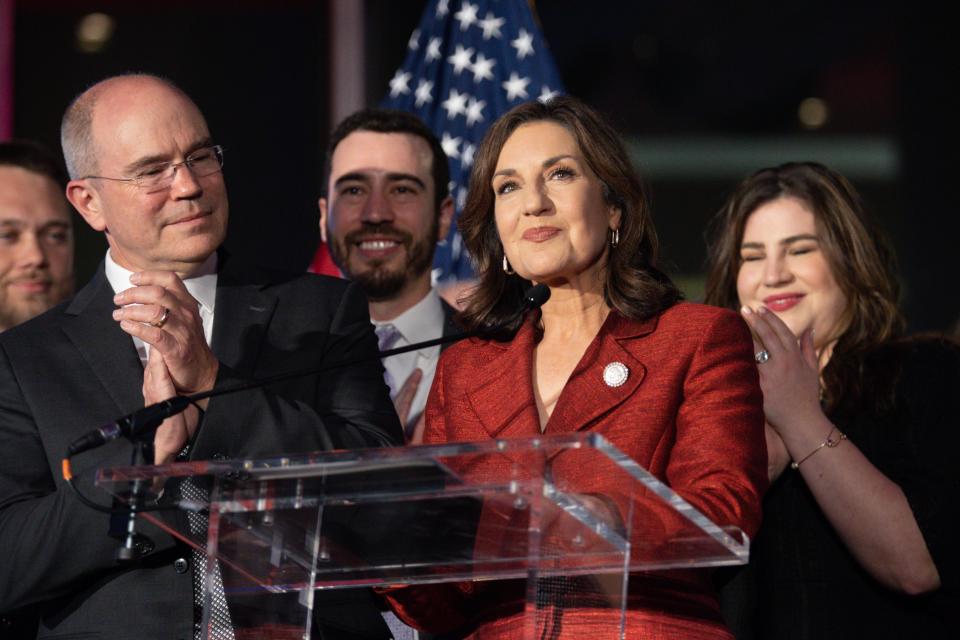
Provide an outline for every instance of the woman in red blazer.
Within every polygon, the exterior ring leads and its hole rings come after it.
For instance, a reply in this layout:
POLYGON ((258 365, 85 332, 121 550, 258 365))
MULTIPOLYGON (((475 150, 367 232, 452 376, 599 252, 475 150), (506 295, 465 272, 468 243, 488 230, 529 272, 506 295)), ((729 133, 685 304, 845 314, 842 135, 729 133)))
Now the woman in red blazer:
MULTIPOLYGON (((533 102, 519 106, 494 123, 477 153, 467 204, 459 224, 464 241, 477 263, 480 282, 467 299, 463 321, 488 335, 451 346, 441 358, 426 409, 425 443, 468 441, 590 431, 600 433, 717 524, 737 526, 752 535, 760 523, 760 499, 767 483, 762 404, 749 330, 735 312, 679 302, 680 292, 655 266, 656 237, 643 191, 615 131, 591 109, 573 98, 561 97, 544 104, 533 102), (549 285, 551 296, 541 309, 524 318, 516 312, 531 281, 549 285)), ((479 638, 519 637, 524 585, 502 581, 399 590, 389 596, 400 618, 425 630, 479 638)), ((708 571, 686 570, 631 575, 628 593, 627 638, 731 638, 722 621, 708 571)), ((542 631, 545 637, 580 638, 595 636, 618 616, 608 608, 584 606, 566 610, 542 631)), ((592 486, 598 503, 616 504, 617 487, 592 469, 582 469, 583 483, 592 486)), ((493 464, 486 472, 495 477, 499 470, 493 464)))

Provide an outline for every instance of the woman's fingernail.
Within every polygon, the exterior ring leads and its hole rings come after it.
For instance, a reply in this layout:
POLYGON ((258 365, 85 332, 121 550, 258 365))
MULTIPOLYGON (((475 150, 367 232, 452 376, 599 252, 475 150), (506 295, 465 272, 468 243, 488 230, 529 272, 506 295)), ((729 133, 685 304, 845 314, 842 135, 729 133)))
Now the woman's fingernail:
POLYGON ((757 311, 757 313, 762 315, 766 313, 767 311, 766 307, 762 306, 760 306, 757 311))
POLYGON ((122 310, 121 309, 117 309, 113 311, 112 315, 115 320, 120 320, 123 316, 122 310))
POLYGON ((130 282, 134 284, 138 284, 139 283, 141 278, 141 274, 139 273, 134 273, 129 277, 130 282))
POLYGON ((743 315, 750 315, 753 313, 750 307, 746 305, 743 305, 740 310, 743 315))

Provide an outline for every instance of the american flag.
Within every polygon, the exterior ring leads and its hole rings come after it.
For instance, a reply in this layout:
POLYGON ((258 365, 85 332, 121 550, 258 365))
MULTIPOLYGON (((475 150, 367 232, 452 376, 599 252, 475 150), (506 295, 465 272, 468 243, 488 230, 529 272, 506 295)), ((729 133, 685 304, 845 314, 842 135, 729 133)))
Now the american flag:
MULTIPOLYGON (((389 83, 389 93, 381 106, 413 112, 424 120, 438 136, 449 159, 452 191, 458 213, 464 204, 471 167, 476 149, 490 124, 513 106, 534 99, 546 101, 563 92, 559 74, 526 0, 478 0, 470 1, 430 0, 418 27, 410 36, 406 58, 389 83)), ((446 241, 438 247, 434 262, 434 281, 443 282, 473 277, 473 269, 454 224, 446 241)))

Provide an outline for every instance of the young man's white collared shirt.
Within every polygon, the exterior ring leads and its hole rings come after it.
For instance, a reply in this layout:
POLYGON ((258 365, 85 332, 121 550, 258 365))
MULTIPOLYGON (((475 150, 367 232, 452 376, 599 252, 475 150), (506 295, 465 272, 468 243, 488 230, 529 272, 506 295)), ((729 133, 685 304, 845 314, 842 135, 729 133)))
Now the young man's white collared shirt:
MULTIPOLYGON (((414 370, 418 368, 422 370, 423 376, 411 407, 407 422, 404 426, 408 436, 425 407, 426 401, 440 355, 440 345, 407 353, 395 355, 384 359, 383 363, 389 377, 395 386, 390 395, 395 396, 414 370)), ((432 288, 423 299, 392 320, 381 322, 374 321, 374 325, 391 324, 399 331, 400 336, 391 347, 396 348, 437 338, 442 336, 445 319, 440 297, 432 288)))

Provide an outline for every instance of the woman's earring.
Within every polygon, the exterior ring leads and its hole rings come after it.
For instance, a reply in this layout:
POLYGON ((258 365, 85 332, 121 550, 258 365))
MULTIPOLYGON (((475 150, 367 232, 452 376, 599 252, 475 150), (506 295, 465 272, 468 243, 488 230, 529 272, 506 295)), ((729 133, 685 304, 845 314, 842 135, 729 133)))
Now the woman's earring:
POLYGON ((512 275, 515 273, 512 269, 505 254, 504 253, 502 267, 504 272, 508 275, 512 275))
POLYGON ((611 247, 617 247, 619 243, 619 228, 612 230, 610 243, 611 247))

